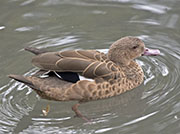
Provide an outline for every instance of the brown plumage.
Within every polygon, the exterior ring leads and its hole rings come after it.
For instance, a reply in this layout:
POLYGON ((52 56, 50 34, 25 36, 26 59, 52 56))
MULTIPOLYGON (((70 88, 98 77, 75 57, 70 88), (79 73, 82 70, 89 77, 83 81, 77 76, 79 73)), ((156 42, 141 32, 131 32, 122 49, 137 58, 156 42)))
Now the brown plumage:
MULTIPOLYGON (((102 99, 118 95, 134 88, 140 85, 143 81, 144 74, 141 68, 134 60, 136 58, 142 55, 158 55, 160 51, 147 49, 144 44, 141 40, 135 37, 125 37, 112 44, 109 50, 108 55, 95 50, 71 50, 60 52, 47 52, 33 48, 25 49, 32 52, 37 55, 32 59, 32 63, 36 66, 45 71, 68 72, 74 72, 79 74, 85 77, 93 79, 93 81, 85 80, 78 80, 74 83, 61 79, 54 74, 49 75, 49 77, 42 78, 37 75, 33 76, 27 76, 9 75, 9 77, 24 83, 35 90, 42 98, 59 101, 77 100, 81 102, 85 101, 102 99)), ((74 106, 73 108, 78 107, 74 106)))

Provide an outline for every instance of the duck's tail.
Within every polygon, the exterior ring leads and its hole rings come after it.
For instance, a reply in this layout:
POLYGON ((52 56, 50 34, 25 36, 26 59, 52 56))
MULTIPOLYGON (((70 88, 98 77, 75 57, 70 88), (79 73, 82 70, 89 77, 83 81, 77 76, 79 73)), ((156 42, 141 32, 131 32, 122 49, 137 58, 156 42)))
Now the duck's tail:
POLYGON ((35 88, 32 82, 30 81, 25 77, 20 75, 15 75, 11 74, 9 75, 8 76, 8 77, 20 82, 21 82, 28 86, 32 88, 35 88))
POLYGON ((25 50, 30 52, 36 55, 37 55, 48 52, 49 51, 43 50, 45 49, 40 49, 32 47, 26 47, 25 50))

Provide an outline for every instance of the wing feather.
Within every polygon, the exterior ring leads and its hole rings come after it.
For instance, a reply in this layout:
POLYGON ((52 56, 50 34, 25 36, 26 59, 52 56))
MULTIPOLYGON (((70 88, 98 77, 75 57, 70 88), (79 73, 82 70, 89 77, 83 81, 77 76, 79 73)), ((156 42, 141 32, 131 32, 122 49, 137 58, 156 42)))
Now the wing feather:
POLYGON ((49 52, 40 54, 36 56, 32 59, 32 63, 36 66, 44 70, 51 70, 61 72, 73 72, 80 73, 84 76, 88 78, 93 78, 97 77, 106 76, 114 71, 117 71, 117 66, 112 62, 108 60, 107 55, 98 51, 92 50, 67 50, 69 51, 57 52, 49 52))

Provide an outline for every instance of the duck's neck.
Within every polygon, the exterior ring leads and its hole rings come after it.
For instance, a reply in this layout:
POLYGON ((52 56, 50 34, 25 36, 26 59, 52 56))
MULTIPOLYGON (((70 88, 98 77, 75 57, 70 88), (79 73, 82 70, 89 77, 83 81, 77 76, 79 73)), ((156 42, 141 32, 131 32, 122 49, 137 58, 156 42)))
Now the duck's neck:
POLYGON ((129 65, 125 66, 121 66, 122 69, 125 75, 127 80, 127 84, 128 84, 130 83, 132 87, 133 88, 137 87, 139 85, 143 82, 144 76, 143 70, 142 69, 135 61, 131 61, 129 65))

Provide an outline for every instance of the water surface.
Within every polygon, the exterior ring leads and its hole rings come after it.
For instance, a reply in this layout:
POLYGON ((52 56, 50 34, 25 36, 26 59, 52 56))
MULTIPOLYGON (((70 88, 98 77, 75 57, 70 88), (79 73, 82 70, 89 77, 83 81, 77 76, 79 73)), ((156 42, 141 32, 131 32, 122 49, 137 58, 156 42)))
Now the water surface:
POLYGON ((34 0, 7 0, 1 1, 0 8, 1 15, 0 18, 0 38, 1 42, 0 47, 0 69, 1 73, 0 78, 0 133, 18 133, 23 134, 36 133, 83 134, 97 133, 128 134, 134 133, 137 134, 180 134, 180 104, 179 100, 180 96, 180 87, 179 83, 180 75, 180 35, 179 4, 178 0, 160 0, 156 1, 150 0, 46 0, 42 1, 34 0), (105 52, 113 41, 128 35, 139 37, 144 41, 147 47, 160 49, 162 55, 154 57, 142 57, 136 60, 142 67, 145 73, 145 80, 143 84, 130 92, 108 99, 89 102, 81 105, 80 110, 87 116, 93 119, 93 123, 87 123, 78 118, 74 118, 74 114, 71 110, 71 106, 77 102, 54 102, 40 99, 33 90, 22 84, 5 77, 10 73, 28 75, 33 73, 38 69, 33 67, 31 63, 32 54, 24 51, 23 48, 29 46, 55 51, 77 49, 97 49, 105 52), (41 111, 49 103, 51 107, 48 116, 44 117, 41 111))

